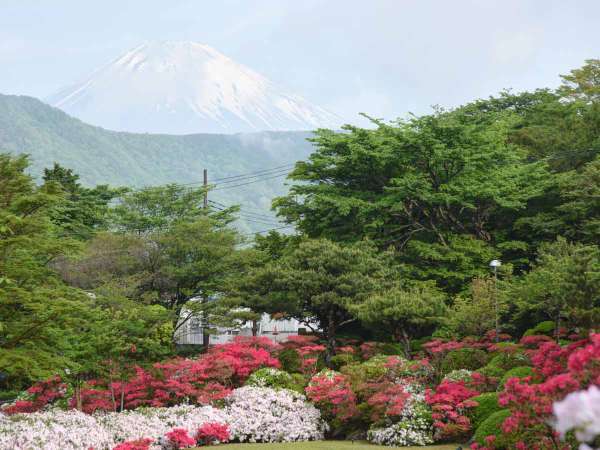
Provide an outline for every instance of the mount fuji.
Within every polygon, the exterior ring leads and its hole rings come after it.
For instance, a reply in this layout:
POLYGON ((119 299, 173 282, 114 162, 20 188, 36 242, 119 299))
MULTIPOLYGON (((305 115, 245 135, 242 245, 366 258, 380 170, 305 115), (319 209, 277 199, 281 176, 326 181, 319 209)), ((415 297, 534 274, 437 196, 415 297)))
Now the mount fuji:
POLYGON ((287 91, 251 69, 236 62, 207 45, 185 41, 148 42, 129 51, 111 63, 97 70, 82 82, 61 90, 47 99, 48 103, 86 122, 112 130, 148 133, 181 134, 202 133, 231 133, 270 130, 310 130, 321 127, 338 128, 343 120, 331 112, 309 102, 300 96, 287 91))

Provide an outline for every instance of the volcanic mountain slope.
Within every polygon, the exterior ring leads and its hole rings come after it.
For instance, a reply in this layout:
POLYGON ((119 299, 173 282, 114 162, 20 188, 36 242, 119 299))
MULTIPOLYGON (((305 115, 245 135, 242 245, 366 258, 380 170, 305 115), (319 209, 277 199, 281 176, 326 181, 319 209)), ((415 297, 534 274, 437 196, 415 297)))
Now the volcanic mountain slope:
POLYGON ((270 130, 312 130, 316 128, 337 128, 341 123, 339 117, 276 85, 265 77, 225 56, 209 46, 193 42, 176 42, 168 41, 143 44, 131 50, 76 85, 64 89, 48 98, 47 102, 88 123, 119 131, 179 134, 202 133, 228 133, 270 130))

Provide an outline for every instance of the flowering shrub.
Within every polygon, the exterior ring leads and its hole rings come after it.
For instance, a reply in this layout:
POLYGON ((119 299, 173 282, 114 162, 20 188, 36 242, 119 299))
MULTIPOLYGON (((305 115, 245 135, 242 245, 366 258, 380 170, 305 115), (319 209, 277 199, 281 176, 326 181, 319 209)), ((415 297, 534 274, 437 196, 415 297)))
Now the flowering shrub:
POLYGON ((341 421, 345 421, 356 415, 356 397, 346 377, 340 373, 329 370, 324 370, 312 377, 306 389, 307 396, 321 411, 328 420, 337 419, 341 421))
POLYGON ((584 443, 592 443, 600 434, 600 389, 596 386, 590 386, 587 390, 575 392, 566 396, 566 398, 553 404, 553 409, 556 420, 554 427, 558 431, 563 439, 568 431, 574 431, 576 439, 582 444, 580 450, 589 449, 584 443))
POLYGON ((427 390, 425 398, 427 403, 431 406, 433 412, 432 417, 434 421, 433 424, 436 430, 436 436, 440 439, 445 439, 458 438, 462 437, 471 430, 471 424, 466 412, 471 408, 477 406, 477 403, 469 399, 478 395, 477 391, 470 389, 461 381, 444 380, 434 391, 427 390))
POLYGON ((3 413, 7 414, 28 413, 38 411, 54 401, 65 396, 66 390, 66 386, 58 375, 35 384, 26 391, 25 398, 17 400, 14 404, 2 409, 3 413))
POLYGON ((231 439, 243 442, 279 442, 323 439, 326 428, 317 409, 308 403, 304 396, 293 391, 283 389, 277 390, 272 389, 246 386, 235 390, 226 400, 225 411, 228 417, 231 439))
POLYGON ((229 427, 225 424, 214 422, 216 423, 206 423, 199 427, 196 434, 196 439, 199 445, 209 445, 223 443, 228 442, 230 439, 229 427))
POLYGON ((182 449, 192 447, 196 445, 196 440, 190 436, 186 430, 182 428, 176 428, 169 432, 165 434, 165 440, 167 441, 169 449, 182 449))
POLYGON ((291 375, 287 372, 269 367, 270 368, 263 368, 258 370, 251 375, 246 382, 246 386, 281 388, 291 389, 293 387, 294 381, 291 375))
POLYGON ((97 422, 94 417, 78 411, 51 410, 26 414, 17 414, 10 416, 0 414, 0 449, 20 450, 43 449, 77 450, 93 448, 100 449, 111 449, 116 443, 111 433, 97 422))
POLYGON ((126 442, 119 444, 112 449, 114 450, 149 450, 150 446, 153 442, 153 439, 140 439, 139 440, 126 442))
POLYGON ((397 423, 393 423, 389 417, 384 427, 372 427, 369 431, 367 435, 368 440, 378 445, 401 446, 424 445, 434 443, 431 411, 424 401, 424 395, 418 385, 405 385, 402 390, 408 395, 401 410, 394 419, 397 423))
POLYGON ((214 422, 227 423, 228 417, 225 411, 208 406, 198 407, 187 405, 165 408, 144 408, 134 411, 129 411, 105 413, 95 415, 98 423, 105 429, 110 431, 111 435, 116 442, 129 441, 147 437, 162 442, 166 447, 169 443, 166 434, 176 428, 185 430, 190 436, 194 436, 198 428, 207 423, 214 422))
POLYGON ((445 375, 444 380, 455 381, 461 381, 465 383, 472 381, 473 371, 466 369, 458 369, 452 371, 445 375))

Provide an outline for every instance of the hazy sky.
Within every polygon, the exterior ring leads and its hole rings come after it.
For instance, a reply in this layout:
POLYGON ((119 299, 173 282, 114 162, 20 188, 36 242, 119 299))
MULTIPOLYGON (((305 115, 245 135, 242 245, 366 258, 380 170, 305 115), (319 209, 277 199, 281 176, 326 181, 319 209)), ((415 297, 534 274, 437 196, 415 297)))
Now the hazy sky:
POLYGON ((192 40, 205 43, 312 101, 350 120, 360 111, 390 119, 412 112, 425 113, 431 105, 453 106, 474 98, 487 96, 505 88, 520 90, 558 84, 558 75, 581 65, 585 59, 600 57, 600 0, 211 0, 110 0, 94 1, 60 0, 0 0, 0 93, 33 95, 42 98, 88 74, 136 45, 148 40, 192 40))

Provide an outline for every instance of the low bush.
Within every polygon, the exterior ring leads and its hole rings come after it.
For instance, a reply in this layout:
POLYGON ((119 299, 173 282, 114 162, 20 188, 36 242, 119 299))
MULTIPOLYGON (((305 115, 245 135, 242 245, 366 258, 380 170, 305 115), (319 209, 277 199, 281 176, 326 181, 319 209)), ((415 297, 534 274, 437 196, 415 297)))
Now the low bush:
POLYGON ((520 379, 528 377, 534 377, 534 372, 532 367, 526 366, 519 366, 514 368, 507 371, 502 377, 499 384, 499 389, 503 389, 508 379, 515 377, 520 379))
POLYGON ((245 386, 264 387, 279 389, 289 389, 296 390, 297 388, 295 380, 290 374, 282 370, 271 368, 261 368, 250 375, 250 376, 246 382, 245 386))
POLYGON ((490 440, 489 436, 495 436, 491 439, 496 450, 504 450, 510 448, 506 438, 503 434, 502 429, 502 425, 507 418, 511 416, 511 411, 507 409, 503 409, 493 413, 484 420, 478 427, 475 432, 473 439, 476 442, 480 445, 490 444, 489 440, 490 440))
POLYGON ((279 352, 278 358, 280 362, 282 370, 283 370, 289 373, 297 373, 301 372, 301 358, 297 350, 293 348, 286 348, 279 352))
POLYGON ((347 353, 343 353, 345 354, 340 354, 336 355, 331 358, 331 365, 334 370, 340 370, 344 366, 356 362, 356 358, 353 354, 347 353))
POLYGON ((492 414, 502 409, 498 403, 498 392, 488 392, 472 398, 478 405, 470 411, 469 416, 473 429, 477 429, 482 422, 492 414))
POLYGON ((463 369, 472 370, 478 369, 486 365, 489 359, 488 354, 484 351, 480 349, 470 348, 460 348, 462 349, 452 350, 446 354, 442 361, 441 368, 442 373, 446 374, 455 370, 463 369))
POLYGON ((540 335, 544 335, 551 336, 554 334, 555 324, 553 321, 544 321, 539 323, 533 328, 527 330, 522 336, 540 335))
POLYGON ((507 352, 505 353, 501 353, 495 356, 488 362, 487 366, 497 367, 501 369, 505 372, 512 369, 516 367, 527 366, 531 364, 529 358, 523 353, 519 352, 511 353, 507 352))

